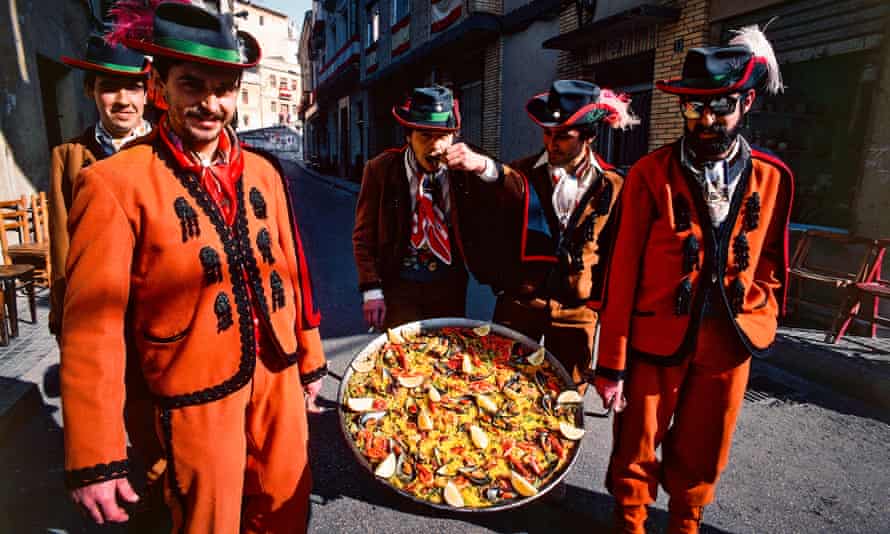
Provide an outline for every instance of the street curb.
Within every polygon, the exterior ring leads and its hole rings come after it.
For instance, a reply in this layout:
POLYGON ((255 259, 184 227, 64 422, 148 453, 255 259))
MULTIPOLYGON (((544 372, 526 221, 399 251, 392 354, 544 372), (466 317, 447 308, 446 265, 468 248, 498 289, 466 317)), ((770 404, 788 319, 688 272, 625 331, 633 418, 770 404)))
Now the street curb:
POLYGON ((849 397, 857 399, 882 409, 890 409, 890 374, 886 370, 886 364, 880 365, 867 359, 843 355, 829 349, 811 343, 805 344, 789 339, 783 339, 781 333, 769 357, 763 359, 765 362, 822 385, 849 397))
POLYGON ((6 377, 0 377, 0 445, 4 445, 6 440, 13 437, 16 430, 19 426, 41 412, 43 405, 43 400, 38 387, 33 383, 6 377))
POLYGON ((353 182, 319 173, 311 169, 301 161, 290 161, 298 166, 301 170, 311 177, 332 187, 348 192, 357 196, 360 190, 360 185, 353 182))

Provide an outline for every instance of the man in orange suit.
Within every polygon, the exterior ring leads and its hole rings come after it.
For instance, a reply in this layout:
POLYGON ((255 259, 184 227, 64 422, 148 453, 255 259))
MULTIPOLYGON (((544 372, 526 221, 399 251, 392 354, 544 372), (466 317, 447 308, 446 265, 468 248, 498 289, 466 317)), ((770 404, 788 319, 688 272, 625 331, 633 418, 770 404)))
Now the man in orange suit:
POLYGON ((659 483, 670 495, 668 533, 698 532, 704 506, 712 501, 716 483, 728 460, 731 439, 748 378, 751 355, 763 355, 774 341, 778 317, 782 311, 787 271, 787 227, 793 190, 791 173, 781 161, 750 146, 737 130, 759 91, 778 92, 783 88, 772 48, 756 26, 742 29, 727 47, 695 48, 687 54, 681 79, 659 82, 657 88, 680 97, 680 111, 686 123, 683 138, 642 158, 629 172, 620 201, 618 233, 610 264, 597 367, 594 384, 605 405, 615 407, 614 443, 605 484, 615 499, 618 532, 643 533, 647 505, 654 502, 659 483), (662 459, 656 457, 656 447, 662 446, 662 459))
POLYGON ((259 45, 249 34, 234 31, 231 16, 219 16, 188 4, 162 3, 154 13, 152 35, 124 38, 124 45, 155 57, 153 75, 170 108, 151 136, 84 170, 76 179, 69 218, 72 237, 68 259, 61 369, 67 481, 73 499, 98 523, 127 521, 122 505, 139 499, 126 479, 130 473, 122 413, 125 398, 124 371, 128 356, 138 363, 154 403, 154 427, 165 454, 164 491, 176 533, 305 532, 311 479, 307 458, 307 405, 312 407, 326 369, 307 269, 283 177, 272 162, 241 146, 229 124, 234 114, 242 71, 259 63, 259 45))

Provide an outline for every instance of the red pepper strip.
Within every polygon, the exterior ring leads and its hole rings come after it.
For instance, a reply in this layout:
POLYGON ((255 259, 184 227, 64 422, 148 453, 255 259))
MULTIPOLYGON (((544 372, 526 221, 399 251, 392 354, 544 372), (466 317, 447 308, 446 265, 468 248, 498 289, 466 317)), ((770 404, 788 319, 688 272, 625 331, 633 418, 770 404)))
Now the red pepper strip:
POLYGON ((504 456, 505 454, 506 456, 515 445, 514 439, 508 438, 504 440, 503 440, 502 444, 504 456))
POLYGON ((452 447, 451 452, 455 454, 460 454, 463 452, 464 448, 465 447, 459 446, 454 446, 456 447, 452 447))
POLYGON ((373 403, 372 404, 373 409, 378 410, 382 410, 386 408, 386 401, 383 399, 374 399, 373 403))
POLYGON ((529 472, 521 462, 515 458, 511 456, 510 461, 515 471, 527 479, 531 479, 531 475, 529 472))
POLYGON ((526 463, 532 470, 536 476, 540 478, 544 473, 543 468, 539 465, 537 461, 533 455, 530 454, 526 456, 526 463))
POLYGON ((408 364, 406 356, 402 347, 398 344, 393 346, 397 353, 401 367, 406 370, 408 369, 408 364))
POLYGON ((561 460, 565 458, 566 451, 559 438, 552 434, 549 434, 549 440, 553 448, 557 453, 561 460))
POLYGON ((431 483, 433 479, 433 475, 431 471, 425 466, 421 464, 417 464, 416 468, 417 470, 418 477, 421 483, 427 485, 431 483))

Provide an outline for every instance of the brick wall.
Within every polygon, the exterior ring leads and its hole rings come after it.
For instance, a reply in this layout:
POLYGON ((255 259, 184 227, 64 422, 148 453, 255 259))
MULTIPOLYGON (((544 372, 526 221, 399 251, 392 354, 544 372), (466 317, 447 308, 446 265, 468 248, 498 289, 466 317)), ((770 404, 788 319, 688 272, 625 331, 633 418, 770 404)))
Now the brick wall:
POLYGON ((503 51, 503 36, 487 46, 485 51, 483 85, 482 148, 491 154, 500 157, 502 95, 503 51))
MULTIPOLYGON (((685 1, 666 2, 667 4, 682 7, 680 18, 676 23, 661 25, 658 32, 655 56, 654 80, 660 80, 678 77, 681 73, 683 60, 689 48, 707 45, 709 35, 708 26, 709 0, 689 0, 685 1), (677 46, 682 39, 682 50, 677 46)), ((650 116, 650 129, 649 146, 650 150, 674 141, 682 134, 683 125, 678 110, 677 97, 655 90, 653 94, 650 116)))

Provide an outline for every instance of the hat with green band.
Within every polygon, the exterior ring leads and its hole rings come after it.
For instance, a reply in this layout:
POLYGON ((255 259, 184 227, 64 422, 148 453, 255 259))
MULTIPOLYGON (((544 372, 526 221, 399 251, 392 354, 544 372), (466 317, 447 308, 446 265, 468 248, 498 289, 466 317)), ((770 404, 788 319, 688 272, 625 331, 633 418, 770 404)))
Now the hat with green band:
POLYGON ((150 36, 124 37, 123 42, 126 46, 147 54, 235 69, 245 69, 256 65, 260 61, 261 51, 258 42, 249 34, 235 29, 232 14, 216 15, 197 6, 178 2, 163 2, 155 9, 150 36))
POLYGON ((435 85, 431 87, 414 88, 412 96, 401 105, 392 107, 392 113, 396 120, 406 128, 447 132, 455 132, 459 130, 461 121, 458 102, 453 96, 451 91, 446 87, 435 85))
POLYGON ((150 63, 145 56, 121 45, 109 45, 100 35, 94 34, 89 37, 86 52, 83 59, 74 58, 66 56, 61 57, 62 62, 72 67, 104 75, 131 77, 147 77, 150 70, 150 63))

